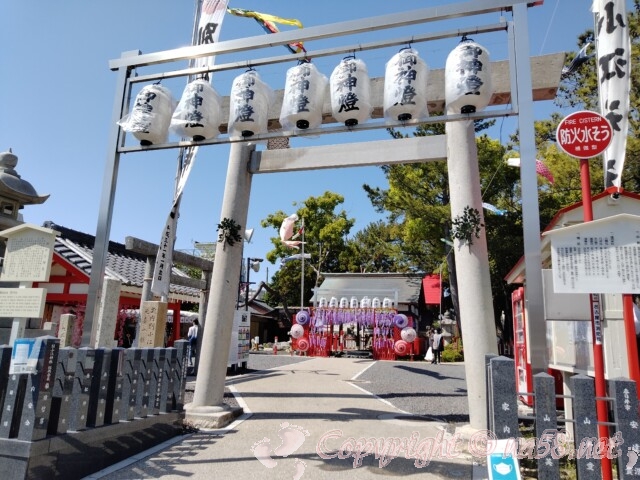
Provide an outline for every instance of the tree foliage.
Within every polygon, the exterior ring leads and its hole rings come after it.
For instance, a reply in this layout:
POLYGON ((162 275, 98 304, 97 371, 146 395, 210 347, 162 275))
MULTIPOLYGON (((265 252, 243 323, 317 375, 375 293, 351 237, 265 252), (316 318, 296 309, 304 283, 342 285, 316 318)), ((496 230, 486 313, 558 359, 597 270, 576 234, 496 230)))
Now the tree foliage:
POLYGON ((370 224, 361 231, 357 232, 354 237, 347 240, 344 251, 340 254, 340 264, 343 271, 360 273, 387 272, 407 272, 411 270, 411 265, 404 254, 404 244, 399 240, 400 225, 379 221, 370 224))
MULTIPOLYGON (((448 271, 444 266, 449 247, 442 241, 451 239, 450 189, 446 162, 424 162, 426 163, 386 166, 382 167, 389 184, 388 189, 374 188, 368 185, 363 186, 375 208, 382 212, 386 212, 389 228, 397 234, 401 250, 395 263, 406 264, 408 270, 430 273, 443 271, 446 276, 448 271)), ((502 215, 485 212, 484 222, 490 254, 490 267, 494 292, 499 292, 499 311, 503 309, 507 299, 507 290, 502 279, 522 253, 522 235, 519 188, 518 184, 519 170, 506 166, 504 159, 507 150, 499 142, 481 134, 477 139, 479 165, 483 200, 506 213, 502 215)), ((444 133, 444 127, 438 125, 418 127, 412 135, 421 136, 444 133)), ((483 131, 489 125, 480 122, 476 124, 476 131, 483 131)), ((396 138, 402 138, 396 131, 389 131, 396 138)))
MULTIPOLYGON (((296 227, 301 228, 304 219, 304 254, 310 254, 311 258, 305 260, 304 279, 304 293, 302 293, 301 260, 295 260, 284 263, 272 278, 272 286, 291 305, 299 305, 303 294, 302 304, 307 305, 315 287, 321 282, 320 272, 342 272, 340 256, 345 251, 346 239, 355 223, 355 219, 349 218, 344 210, 335 211, 344 201, 344 196, 328 191, 318 197, 310 197, 303 202, 295 212, 300 219, 296 227)), ((278 234, 270 239, 274 248, 266 254, 266 259, 273 264, 287 257, 302 252, 283 245, 278 234)), ((291 214, 279 211, 269 215, 261 221, 262 227, 273 227, 278 233, 283 220, 291 214)), ((280 302, 272 295, 266 295, 265 300, 272 305, 276 305, 280 302)))

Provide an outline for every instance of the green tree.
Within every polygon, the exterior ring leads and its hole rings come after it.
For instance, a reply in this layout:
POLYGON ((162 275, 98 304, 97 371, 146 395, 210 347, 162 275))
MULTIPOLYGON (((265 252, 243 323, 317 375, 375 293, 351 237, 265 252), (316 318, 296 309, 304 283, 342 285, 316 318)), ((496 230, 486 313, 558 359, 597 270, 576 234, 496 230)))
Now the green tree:
MULTIPOLYGON (((363 186, 375 208, 379 211, 388 213, 388 222, 395 224, 404 259, 400 261, 412 266, 412 270, 430 273, 442 271, 451 280, 454 305, 457 311, 456 285, 449 273, 454 273, 453 254, 447 255, 449 248, 441 239, 450 239, 451 223, 449 183, 446 162, 428 162, 419 164, 384 166, 383 170, 389 182, 389 189, 373 188, 367 185, 363 186), (441 269, 446 259, 447 269, 441 269)), ((477 137, 478 156, 483 200, 506 213, 499 215, 486 211, 485 216, 485 229, 490 252, 489 259, 496 311, 505 310, 508 303, 508 292, 503 277, 522 255, 522 227, 518 181, 519 177, 518 169, 507 167, 504 161, 506 150, 499 142, 484 135, 477 137)), ((421 136, 441 133, 445 130, 441 125, 420 126, 412 135, 421 136)), ((485 130, 487 123, 476 123, 476 131, 485 130)), ((397 138, 402 136, 391 130, 392 135, 397 138)))
POLYGON ((379 221, 370 224, 347 241, 344 249, 340 256, 340 264, 343 271, 364 273, 379 272, 407 272, 411 270, 411 265, 406 261, 406 257, 403 253, 403 246, 398 234, 401 227, 395 224, 379 221))
MULTIPOLYGON (((335 211, 344 201, 344 196, 328 191, 318 197, 310 197, 303 202, 295 212, 300 219, 298 228, 302 226, 302 220, 304 220, 304 251, 312 258, 305 260, 303 305, 307 305, 315 287, 321 282, 320 272, 341 272, 340 255, 345 248, 346 239, 355 223, 355 219, 349 218, 344 210, 335 211)), ((271 279, 271 287, 290 305, 301 304, 301 260, 286 262, 271 279)), ((274 248, 266 254, 266 259, 273 263, 300 252, 281 243, 280 236, 270 238, 274 248)), ((279 211, 269 215, 261 221, 262 227, 273 227, 278 233, 283 220, 291 214, 279 211)), ((277 305, 281 300, 268 293, 264 299, 271 305, 277 305)))

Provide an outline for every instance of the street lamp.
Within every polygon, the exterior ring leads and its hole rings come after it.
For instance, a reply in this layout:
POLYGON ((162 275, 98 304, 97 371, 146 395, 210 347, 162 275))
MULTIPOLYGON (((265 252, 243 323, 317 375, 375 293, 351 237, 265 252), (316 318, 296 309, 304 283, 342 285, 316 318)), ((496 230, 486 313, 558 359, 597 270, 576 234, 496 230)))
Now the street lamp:
POLYGON ((250 281, 250 270, 253 269, 257 273, 260 268, 260 263, 264 260, 260 258, 247 258, 246 278, 245 295, 245 311, 248 311, 249 291, 250 281))

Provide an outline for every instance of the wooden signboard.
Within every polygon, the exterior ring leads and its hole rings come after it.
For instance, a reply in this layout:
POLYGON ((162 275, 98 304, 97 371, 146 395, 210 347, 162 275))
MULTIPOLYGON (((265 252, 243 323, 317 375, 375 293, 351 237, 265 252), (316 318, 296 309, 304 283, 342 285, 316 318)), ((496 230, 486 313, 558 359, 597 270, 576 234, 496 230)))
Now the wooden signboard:
POLYGON ((0 281, 39 282, 48 281, 50 272, 54 245, 57 232, 50 229, 24 224, 0 232, 0 236, 8 239, 4 262, 0 277, 0 281))

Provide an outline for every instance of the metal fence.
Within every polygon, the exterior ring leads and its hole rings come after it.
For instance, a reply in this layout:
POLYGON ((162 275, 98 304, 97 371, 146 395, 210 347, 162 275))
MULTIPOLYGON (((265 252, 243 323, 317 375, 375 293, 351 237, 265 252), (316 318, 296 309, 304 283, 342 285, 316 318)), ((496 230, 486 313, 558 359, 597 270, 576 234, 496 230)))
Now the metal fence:
POLYGON ((612 421, 607 424, 610 433, 609 438, 599 439, 594 378, 583 375, 574 375, 571 379, 572 418, 560 418, 556 406, 555 380, 552 376, 545 373, 534 374, 534 392, 518 392, 516 387, 515 362, 510 358, 486 355, 487 376, 487 387, 488 429, 499 439, 513 440, 511 450, 505 454, 515 454, 520 459, 527 458, 537 460, 537 479, 560 479, 560 461, 564 456, 575 460, 577 475, 580 480, 601 478, 601 460, 605 455, 617 463, 618 479, 640 478, 640 429, 636 383, 624 377, 608 380, 608 395, 605 399, 608 403, 612 421), (530 395, 534 398, 532 415, 518 415, 518 395, 530 395), (533 421, 535 428, 535 438, 523 438, 519 429, 521 420, 533 421), (573 435, 567 436, 563 423, 572 425, 573 435))

